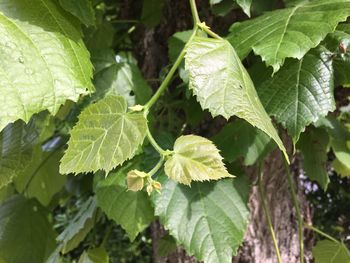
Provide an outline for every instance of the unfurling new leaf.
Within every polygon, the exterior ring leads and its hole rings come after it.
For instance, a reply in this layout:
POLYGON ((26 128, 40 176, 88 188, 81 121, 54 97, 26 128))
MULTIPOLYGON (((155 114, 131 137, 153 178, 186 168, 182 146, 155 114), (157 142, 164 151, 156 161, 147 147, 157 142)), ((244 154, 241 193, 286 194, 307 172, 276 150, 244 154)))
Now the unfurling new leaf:
POLYGON ((199 136, 191 135, 185 135, 187 136, 182 136, 177 139, 174 146, 174 152, 170 158, 165 162, 165 173, 173 180, 183 184, 190 185, 192 180, 195 181, 199 181, 216 180, 228 177, 234 177, 228 173, 218 149, 216 147, 210 140, 199 136))
POLYGON ((140 191, 143 189, 144 185, 144 178, 148 177, 148 175, 147 173, 136 170, 131 170, 133 171, 128 172, 127 177, 127 184, 128 190, 135 191, 135 192, 140 191))
POLYGON ((67 150, 61 161, 60 171, 64 174, 71 173, 78 173, 102 170, 108 172, 125 161, 133 157, 145 138, 147 126, 147 122, 142 113, 127 112, 127 103, 122 97, 116 96, 109 96, 87 107, 80 115, 78 124, 73 128, 67 150))

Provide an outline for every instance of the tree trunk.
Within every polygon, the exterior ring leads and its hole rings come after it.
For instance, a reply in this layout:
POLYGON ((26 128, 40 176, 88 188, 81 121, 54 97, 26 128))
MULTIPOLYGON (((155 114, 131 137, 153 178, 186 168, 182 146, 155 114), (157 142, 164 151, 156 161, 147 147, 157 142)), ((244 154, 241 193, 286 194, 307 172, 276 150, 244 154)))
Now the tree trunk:
MULTIPOLYGON (((264 173, 262 184, 266 194, 271 216, 283 262, 290 263, 299 262, 299 251, 298 228, 294 207, 292 203, 286 175, 280 153, 276 151, 265 160, 264 173)), ((146 78, 158 78, 161 69, 168 64, 167 57, 167 40, 174 32, 186 30, 192 27, 192 19, 188 0, 181 0, 175 1, 167 0, 164 6, 164 17, 159 26, 154 29, 139 29, 135 34, 135 40, 141 40, 134 51, 140 62, 140 66, 146 78)), ((237 256, 232 259, 234 263, 270 263, 277 262, 277 259, 271 237, 262 206, 257 186, 253 186, 251 191, 249 205, 251 213, 251 219, 246 234, 244 243, 239 251, 237 256)), ((158 222, 152 225, 153 253, 154 262, 161 263, 192 263, 197 262, 194 258, 189 256, 180 248, 174 253, 164 258, 157 258, 157 240, 166 233, 158 222)), ((209 11, 208 0, 202 1, 198 0, 197 4, 203 20, 219 32, 226 28, 243 15, 241 11, 232 12, 228 17, 223 18, 213 17, 209 11)), ((304 218, 304 222, 310 223, 312 214, 298 179, 300 162, 297 158, 293 163, 293 174, 299 201, 304 218)), ((305 231, 305 262, 310 262, 312 239, 310 232, 305 231)), ((253 168, 245 172, 253 182, 257 180, 257 170, 253 168)), ((133 19, 133 14, 124 11, 122 19, 133 19)), ((133 1, 125 0, 125 6, 133 6, 133 1)), ((127 10, 136 10, 132 7, 127 10)))

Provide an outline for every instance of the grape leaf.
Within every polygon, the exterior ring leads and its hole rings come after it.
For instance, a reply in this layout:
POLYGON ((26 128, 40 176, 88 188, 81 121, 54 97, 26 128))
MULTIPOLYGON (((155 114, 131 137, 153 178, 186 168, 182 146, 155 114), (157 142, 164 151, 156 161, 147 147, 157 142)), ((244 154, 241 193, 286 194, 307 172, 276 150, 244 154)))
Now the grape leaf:
POLYGON ((35 262, 42 263, 46 262, 46 259, 55 248, 55 234, 51 225, 48 221, 45 209, 35 202, 26 199, 19 195, 16 195, 1 203, 0 208, 0 262, 12 263, 35 262))
POLYGON ((253 165, 256 161, 265 157, 275 146, 271 139, 266 134, 259 130, 253 127, 248 123, 238 119, 231 123, 225 125, 223 129, 212 138, 214 142, 220 150, 222 155, 226 161, 231 162, 240 157, 244 157, 244 165, 248 166, 253 165))
POLYGON ((329 111, 334 111, 335 105, 333 91, 334 87, 333 82, 333 74, 332 61, 329 56, 329 52, 321 47, 308 52, 301 60, 292 59, 288 59, 282 69, 272 77, 261 83, 257 88, 257 90, 263 104, 270 115, 275 116, 276 120, 284 126, 292 137, 294 142, 298 141, 301 132, 304 131, 305 127, 311 123, 316 122, 319 118, 327 115, 329 111))
POLYGON ((81 94, 86 94, 94 89, 91 82, 92 68, 88 53, 81 38, 81 32, 76 20, 57 5, 56 1, 50 0, 45 1, 37 0, 28 1, 18 0, 5 0, 0 3, 0 55, 1 64, 0 75, 0 94, 0 131, 8 124, 20 119, 28 122, 32 115, 47 109, 51 114, 56 114, 61 105, 67 100, 77 101, 81 94), (42 19, 44 13, 46 19, 42 19))
POLYGON ((61 161, 60 171, 64 174, 71 173, 91 172, 92 171, 105 170, 107 173, 117 166, 134 156, 139 145, 141 145, 146 135, 147 122, 142 113, 127 112, 127 103, 122 97, 112 96, 108 96, 94 104, 88 106, 80 115, 78 123, 71 132, 71 137, 68 143, 68 148, 61 161))
POLYGON ((183 184, 190 185, 192 180, 197 181, 216 180, 228 177, 233 177, 228 172, 222 160, 223 159, 219 153, 219 151, 211 141, 203 137, 192 135, 180 136, 175 142, 174 152, 165 164, 165 173, 173 180, 183 184))
POLYGON ((86 252, 85 250, 79 259, 78 263, 109 263, 109 257, 107 251, 102 247, 98 247, 87 251, 86 252))
POLYGON ((333 56, 333 65, 334 69, 335 81, 336 86, 341 85, 345 87, 350 87, 350 78, 348 73, 350 69, 350 54, 349 50, 350 38, 350 28, 349 24, 341 24, 337 27, 336 31, 328 35, 326 39, 324 40, 324 44, 329 50, 333 52, 337 56, 333 56))
POLYGON ((59 173, 59 161, 62 156, 62 151, 56 150, 49 152, 45 152, 39 147, 34 150, 29 166, 20 172, 14 180, 14 183, 17 191, 24 194, 29 198, 36 198, 43 206, 48 206, 50 202, 54 195, 60 191, 63 187, 66 180, 64 176, 59 173))
POLYGON ((91 26, 95 25, 95 15, 93 7, 92 2, 91 0, 73 0, 75 1, 67 0, 59 0, 60 4, 64 9, 72 14, 78 18, 81 22, 87 26, 91 26))
POLYGON ((325 192, 330 181, 328 175, 326 168, 329 146, 330 139, 328 134, 325 130, 313 128, 302 134, 298 142, 297 146, 301 151, 304 161, 304 167, 306 175, 312 180, 317 181, 322 188, 323 188, 325 192))
POLYGON ((133 241, 139 233, 145 229, 154 219, 154 210, 146 193, 141 191, 137 192, 127 191, 127 189, 117 184, 106 185, 102 180, 100 185, 98 185, 96 189, 97 200, 98 204, 108 217, 113 220, 125 230, 130 240, 133 241))
POLYGON ((93 59, 96 71, 94 81, 96 88, 96 94, 93 95, 100 98, 109 95, 119 95, 126 99, 130 107, 136 104, 145 104, 150 98, 152 94, 152 91, 150 87, 143 77, 141 72, 137 65, 125 59, 118 54, 117 56, 111 50, 100 50, 94 52, 93 59), (117 62, 116 59, 123 60, 117 62))
POLYGON ((317 242, 316 246, 312 249, 313 255, 315 259, 315 263, 350 263, 350 253, 346 246, 342 243, 340 243, 328 240, 323 240, 317 242))
POLYGON ((342 177, 350 177, 350 167, 346 165, 339 161, 339 159, 335 159, 332 163, 332 166, 336 173, 342 177))
POLYGON ((164 0, 144 0, 143 3, 141 19, 142 23, 146 25, 148 27, 153 27, 157 26, 160 22, 162 18, 162 13, 164 5, 164 0))
MULTIPOLYGON (((252 0, 234 0, 236 1, 230 0, 233 2, 235 2, 241 7, 245 14, 247 14, 250 18, 250 10, 252 2, 252 0)), ((211 0, 209 1, 211 5, 217 4, 222 2, 222 0, 211 0)))
POLYGON ((96 220, 97 214, 97 209, 96 198, 91 197, 86 201, 85 201, 74 218, 64 230, 57 238, 57 241, 62 243, 62 252, 67 253, 77 247, 85 238, 90 231, 94 226, 96 220))
POLYGON ((162 193, 154 195, 155 210, 155 214, 160 217, 161 222, 170 233, 177 241, 179 245, 183 246, 190 255, 194 255, 199 261, 210 262, 231 263, 233 254, 234 256, 239 246, 243 241, 244 234, 247 228, 249 213, 247 206, 247 195, 243 196, 236 189, 244 190, 248 194, 247 183, 239 178, 233 180, 227 179, 214 182, 192 183, 191 188, 176 183, 163 177, 161 181, 162 185, 162 193))
POLYGON ((350 14, 350 2, 347 0, 319 0, 309 2, 305 1, 300 3, 293 7, 268 12, 263 15, 251 20, 240 23, 236 23, 231 27, 228 39, 236 49, 241 59, 245 58, 252 49, 256 55, 257 53, 268 66, 272 66, 274 72, 277 72, 284 62, 285 58, 290 57, 300 59, 312 48, 316 47, 325 37, 329 33, 334 31, 338 23, 345 20, 350 14))
POLYGON ((192 89, 203 109, 209 109, 213 116, 221 115, 227 119, 234 115, 247 121, 252 125, 257 127, 274 139, 279 147, 285 153, 287 160, 286 150, 259 99, 249 75, 239 59, 235 51, 229 43, 225 40, 209 39, 197 37, 190 43, 187 50, 185 64, 187 70, 189 70, 190 78, 190 89, 192 89))
POLYGON ((53 131, 49 116, 45 113, 40 113, 42 114, 35 115, 27 125, 23 121, 19 120, 12 124, 9 124, 0 134, 0 188, 1 188, 11 182, 15 176, 23 170, 29 164, 32 159, 33 150, 32 149, 35 145, 45 140, 52 135, 53 131))
POLYGON ((347 173, 350 169, 350 147, 347 145, 350 140, 350 133, 339 120, 335 119, 334 117, 328 116, 327 118, 323 118, 319 120, 316 124, 317 127, 322 127, 326 129, 330 135, 331 139, 330 144, 336 158, 336 162, 333 162, 333 165, 336 165, 337 171, 346 173, 340 175, 347 176, 347 173))

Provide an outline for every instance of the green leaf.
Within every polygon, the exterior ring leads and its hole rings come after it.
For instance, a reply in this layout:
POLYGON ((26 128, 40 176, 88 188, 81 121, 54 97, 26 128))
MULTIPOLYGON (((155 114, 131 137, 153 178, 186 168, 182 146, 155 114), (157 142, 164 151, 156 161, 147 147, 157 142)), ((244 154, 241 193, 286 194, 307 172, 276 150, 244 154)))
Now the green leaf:
POLYGON ((341 85, 345 87, 350 87, 350 78, 348 73, 350 69, 350 54, 349 50, 350 38, 350 28, 349 24, 341 24, 337 27, 336 31, 328 35, 324 42, 324 43, 328 49, 336 54, 333 58, 333 65, 334 69, 335 81, 336 86, 341 85), (339 47, 342 46, 343 50, 339 47))
POLYGON ((105 170, 107 173, 117 166, 123 163, 134 156, 138 148, 142 143, 146 134, 147 122, 142 113, 127 112, 127 103, 122 97, 108 96, 94 104, 88 106, 80 115, 78 123, 71 132, 71 137, 68 143, 68 148, 64 156, 61 161, 60 171, 64 174, 70 173, 95 172, 99 170, 105 170))
POLYGON ((8 185, 0 189, 0 203, 4 201, 10 197, 15 194, 15 189, 13 185, 12 184, 8 184, 8 185))
POLYGON ((56 149, 56 150, 49 152, 45 152, 39 147, 35 149, 30 163, 24 170, 20 172, 14 180, 14 183, 17 191, 24 194, 27 198, 36 198, 43 206, 48 206, 54 195, 60 191, 63 187, 67 178, 59 173, 59 161, 62 156, 62 152, 56 149))
POLYGON ((277 72, 284 62, 285 58, 290 57, 300 59, 312 48, 316 47, 325 37, 329 33, 334 31, 338 23, 345 20, 350 14, 350 2, 347 0, 317 0, 319 1, 303 2, 294 7, 286 8, 265 13, 265 14, 254 19, 240 23, 236 23, 230 28, 231 33, 228 38, 238 52, 240 59, 244 58, 253 50, 255 54, 261 56, 268 66, 272 66, 274 71, 277 72))
POLYGON ((332 166, 336 173, 342 177, 350 177, 350 167, 346 165, 345 165, 337 159, 336 159, 332 162, 332 166))
POLYGON ((0 208, 0 262, 3 261, 7 263, 18 263, 33 262, 44 263, 47 258, 54 249, 55 247, 55 234, 50 223, 48 221, 46 212, 40 205, 35 202, 26 199, 21 196, 17 195, 1 203, 0 208))
POLYGON ((33 117, 31 121, 27 125, 22 121, 17 121, 13 124, 9 124, 0 134, 0 188, 10 183, 14 177, 24 169, 30 162, 32 158, 32 148, 37 144, 45 140, 52 135, 53 132, 50 120, 47 115, 48 114, 43 113, 33 117))
POLYGON ((350 133, 339 120, 329 116, 330 117, 320 119, 320 121, 315 124, 319 127, 322 127, 326 129, 330 135, 331 139, 330 144, 334 153, 336 158, 336 162, 332 163, 336 165, 336 168, 343 176, 347 176, 345 172, 350 170, 350 149, 348 143, 350 140, 350 133))
POLYGON ((107 252, 103 247, 99 247, 97 248, 91 249, 87 251, 84 251, 80 258, 79 259, 78 263, 109 263, 109 257, 107 252))
POLYGON ((261 83, 257 88, 260 98, 268 113, 273 116, 287 129, 288 133, 292 136, 294 143, 298 141, 301 132, 310 124, 317 121, 319 118, 327 115, 329 111, 334 111, 335 105, 333 91, 333 73, 332 62, 329 56, 329 51, 319 48, 308 52, 301 60, 291 59, 287 60, 282 69, 272 77, 261 83))
POLYGON ((330 141, 328 133, 325 130, 312 128, 303 134, 298 142, 297 146, 301 151, 304 160, 304 167, 306 175, 312 180, 317 181, 322 188, 323 188, 325 192, 330 181, 328 175, 326 167, 328 157, 327 155, 329 148, 329 143, 330 141))
MULTIPOLYGON (((236 1, 230 0, 233 2, 235 2, 241 7, 245 14, 247 14, 250 18, 250 10, 252 2, 252 0, 234 0, 236 1)), ((209 1, 211 5, 218 4, 222 2, 222 0, 211 0, 209 1)))
POLYGON ((315 263, 349 263, 350 261, 350 253, 346 246, 342 243, 340 243, 328 240, 321 240, 323 241, 318 241, 316 245, 312 250, 314 258, 315 258, 315 263))
POLYGON ((154 219, 154 210, 146 193, 141 191, 137 192, 127 191, 127 189, 118 185, 103 186, 103 184, 96 188, 97 201, 99 206, 106 213, 107 217, 113 220, 125 230, 130 240, 133 241, 139 233, 145 229, 154 219))
POLYGON ((143 77, 141 72, 137 65, 128 61, 124 61, 122 56, 118 54, 117 57, 111 50, 100 50, 94 53, 93 60, 97 67, 95 67, 97 71, 95 75, 95 80, 96 92, 95 96, 100 98, 109 95, 119 95, 126 99, 130 107, 136 104, 145 104, 150 98, 152 94, 152 91, 150 87, 143 77))
POLYGON ((159 257, 163 257, 167 256, 176 251, 177 245, 176 246, 176 241, 173 237, 169 235, 166 235, 164 236, 158 240, 157 255, 159 257))
POLYGON ((173 180, 183 184, 190 185, 192 180, 195 181, 218 180, 224 178, 233 176, 228 173, 218 149, 216 147, 211 141, 205 138, 193 135, 186 135, 180 137, 175 141, 174 152, 165 164, 165 173, 173 180))
POLYGON ((51 0, 44 1, 40 0, 27 1, 17 0, 5 0, 0 2, 0 32, 1 36, 0 45, 1 74, 0 89, 1 96, 0 105, 0 131, 8 124, 20 119, 28 122, 32 115, 47 109, 53 114, 57 113, 58 109, 67 100, 77 101, 81 94, 86 94, 94 89, 91 82, 92 72, 92 66, 89 58, 89 54, 85 47, 81 38, 81 32, 76 20, 58 6, 55 1, 51 0))
POLYGON ((221 115, 227 119, 234 115, 247 121, 252 125, 257 127, 274 139, 281 150, 286 154, 285 148, 262 105, 255 90, 254 85, 232 46, 225 40, 209 39, 196 37, 188 47, 185 63, 190 75, 190 89, 192 89, 203 109, 209 109, 213 116, 221 115))
POLYGON ((143 3, 142 13, 141 17, 141 21, 148 27, 153 27, 157 26, 160 22, 162 18, 162 13, 165 0, 144 0, 143 3))
POLYGON ((199 261, 209 262, 232 263, 232 256, 236 254, 238 248, 242 242, 248 223, 249 212, 247 206, 247 198, 240 195, 236 189, 244 189, 248 193, 246 182, 243 182, 238 178, 234 180, 227 179, 216 182, 192 183, 191 188, 178 184, 171 180, 166 179, 161 181, 163 189, 161 194, 155 194, 155 214, 160 217, 161 222, 170 233, 177 241, 178 245, 183 246, 190 255, 194 255, 199 261))
POLYGON ((90 26, 95 25, 95 15, 93 7, 91 0, 73 0, 75 1, 67 0, 59 0, 60 4, 64 9, 72 14, 78 18, 81 22, 87 26, 90 26))
POLYGON ((214 142, 220 150, 222 155, 226 161, 231 162, 240 157, 244 157, 244 165, 248 166, 256 163, 259 159, 263 159, 275 146, 271 139, 266 134, 259 130, 253 127, 248 123, 238 119, 231 123, 225 125, 223 129, 217 134, 213 138, 214 142))
POLYGON ((95 225, 97 215, 97 211, 96 198, 90 197, 81 207, 76 215, 73 219, 60 235, 55 239, 62 244, 62 253, 67 253, 75 248, 84 240, 87 235, 95 225))

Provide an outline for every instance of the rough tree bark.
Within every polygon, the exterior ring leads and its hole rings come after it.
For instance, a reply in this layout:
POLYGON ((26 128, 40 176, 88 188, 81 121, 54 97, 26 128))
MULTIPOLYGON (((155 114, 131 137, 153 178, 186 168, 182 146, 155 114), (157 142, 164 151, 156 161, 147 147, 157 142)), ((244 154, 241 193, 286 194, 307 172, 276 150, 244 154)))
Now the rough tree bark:
MULTIPOLYGON (((265 191, 283 262, 294 263, 299 262, 299 248, 297 223, 284 168, 280 153, 276 151, 265 160, 264 176, 262 182, 265 191)), ((140 66, 146 78, 157 78, 161 70, 167 63, 167 39, 174 33, 178 31, 187 30, 192 27, 192 19, 188 0, 179 0, 175 1, 167 0, 164 6, 164 17, 159 26, 153 29, 140 28, 135 34, 134 40, 138 41, 135 53, 140 62, 140 66)), ((249 205, 251 213, 251 220, 246 234, 244 243, 233 262, 238 263, 270 263, 277 262, 272 241, 265 218, 257 188, 253 186, 251 192, 249 205)), ((197 3, 202 19, 219 32, 229 27, 233 22, 245 16, 240 12, 231 12, 229 16, 224 18, 213 17, 209 11, 208 0, 198 0, 197 3)), ((197 262, 194 258, 189 256, 180 248, 174 253, 164 258, 156 258, 157 240, 166 233, 157 221, 152 226, 152 234, 154 249, 154 262, 161 263, 192 263, 197 262)), ((299 182, 298 177, 300 170, 299 161, 297 157, 291 166, 298 191, 298 196, 305 222, 311 223, 311 211, 299 182)), ((311 262, 311 246, 312 240, 311 233, 305 231, 305 262, 311 262)), ((246 171, 253 183, 256 179, 257 170, 253 168, 246 171)), ((124 10, 136 10, 132 8, 124 9, 123 18, 132 20, 133 14, 124 10)), ((124 0, 126 6, 131 6, 138 1, 124 0)))

